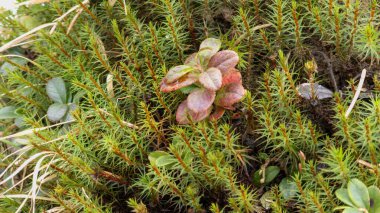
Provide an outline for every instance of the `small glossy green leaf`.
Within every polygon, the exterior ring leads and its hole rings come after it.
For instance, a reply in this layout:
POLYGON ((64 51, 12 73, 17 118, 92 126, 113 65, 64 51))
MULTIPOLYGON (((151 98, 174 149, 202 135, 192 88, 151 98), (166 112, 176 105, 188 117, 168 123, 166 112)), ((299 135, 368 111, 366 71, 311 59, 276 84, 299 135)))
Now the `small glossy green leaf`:
POLYGON ((15 113, 19 116, 25 115, 29 112, 27 110, 22 108, 19 108, 15 110, 15 113))
POLYGON ((11 119, 19 117, 16 113, 16 108, 13 106, 7 106, 0 109, 0 119, 11 119))
POLYGON ((275 179, 279 173, 280 172, 280 168, 277 166, 270 166, 266 168, 265 175, 265 183, 269 183, 275 179))
POLYGON ((348 192, 350 199, 355 205, 357 207, 369 209, 370 203, 369 194, 367 188, 364 183, 357 179, 352 179, 348 184, 348 192))
POLYGON ((348 191, 348 190, 344 188, 339 188, 341 189, 336 190, 335 194, 337 198, 345 204, 350 206, 353 207, 355 206, 352 202, 349 196, 348 191))
POLYGON ((263 184, 261 182, 260 184, 261 177, 262 179, 261 174, 261 169, 260 169, 256 171, 255 171, 253 175, 253 179, 252 180, 254 185, 259 186, 263 184))
POLYGON ((47 114, 48 119, 53 122, 57 122, 59 121, 65 116, 69 109, 69 106, 66 104, 53 103, 48 109, 47 114))
POLYGON ((173 156, 169 155, 163 155, 165 156, 161 156, 156 159, 156 164, 158 167, 162 167, 170 165, 176 162, 176 160, 173 156))
POLYGON ((209 62, 214 54, 212 50, 207 48, 205 49, 201 49, 198 53, 195 58, 195 61, 201 65, 206 70, 209 63, 209 62))
POLYGON ((370 206, 369 213, 379 213, 380 211, 380 189, 378 187, 374 186, 369 186, 368 189, 370 200, 370 206))
POLYGON ((67 97, 68 97, 66 88, 65 83, 62 78, 54 78, 50 80, 49 80, 46 87, 47 95, 48 93, 49 98, 53 100, 54 102, 63 104, 67 103, 67 97))
POLYGON ((346 207, 342 213, 363 213, 363 211, 360 211, 360 210, 356 208, 348 207, 347 209, 346 207))
POLYGON ((148 157, 149 160, 151 164, 156 165, 157 163, 156 164, 157 159, 163 156, 167 156, 170 155, 166 152, 162 151, 153 151, 155 152, 151 152, 148 157))
POLYGON ((193 84, 194 85, 192 85, 185 87, 181 88, 180 91, 185 94, 189 94, 194 90, 199 88, 199 87, 193 84))
POLYGON ((266 170, 262 170, 262 169, 256 171, 253 176, 253 183, 257 186, 264 185, 269 183, 275 179, 279 173, 280 171, 279 167, 275 166, 270 166, 266 168, 264 169, 266 170), (265 171, 265 176, 263 180, 262 177, 263 179, 263 175, 262 175, 265 171), (264 182, 261 181, 264 180, 264 182))
POLYGON ((285 200, 288 200, 292 198, 296 195, 298 188, 297 190, 297 186, 295 182, 290 179, 292 178, 285 177, 287 178, 283 178, 279 185, 279 189, 285 200))

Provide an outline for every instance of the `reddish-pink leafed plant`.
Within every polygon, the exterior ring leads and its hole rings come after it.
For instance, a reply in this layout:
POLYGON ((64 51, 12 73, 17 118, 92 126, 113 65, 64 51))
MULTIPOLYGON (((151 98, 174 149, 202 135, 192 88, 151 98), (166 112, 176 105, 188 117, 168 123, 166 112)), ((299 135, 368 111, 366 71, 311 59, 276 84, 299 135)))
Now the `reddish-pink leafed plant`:
POLYGON ((208 116, 211 119, 218 119, 223 116, 226 109, 233 110, 234 104, 242 100, 246 92, 242 84, 242 78, 240 72, 234 67, 238 64, 239 58, 236 52, 229 50, 225 50, 219 51, 221 44, 220 39, 208 38, 201 43, 199 51, 189 56, 186 60, 184 65, 176 66, 170 69, 161 83, 161 92, 171 92, 180 89, 184 94, 189 94, 186 100, 181 103, 178 108, 176 114, 176 119, 179 124, 187 124, 191 121, 196 122, 206 119, 208 116))

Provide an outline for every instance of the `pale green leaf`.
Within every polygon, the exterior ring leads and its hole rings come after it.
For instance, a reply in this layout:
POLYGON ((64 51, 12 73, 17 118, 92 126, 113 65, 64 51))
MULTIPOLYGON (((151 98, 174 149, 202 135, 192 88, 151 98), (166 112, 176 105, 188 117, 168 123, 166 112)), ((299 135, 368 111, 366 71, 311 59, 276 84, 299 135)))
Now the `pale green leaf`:
POLYGON ((370 206, 369 213, 379 213, 380 211, 380 191, 378 187, 374 186, 369 186, 368 189, 370 200, 370 206))
POLYGON ((357 179, 352 179, 348 184, 348 193, 351 200, 355 205, 357 207, 369 209, 370 204, 369 195, 367 188, 364 183, 357 179))
POLYGON ((162 151, 153 151, 155 152, 151 152, 148 157, 149 160, 151 164, 156 165, 156 162, 158 158, 163 156, 167 156, 170 155, 166 152, 162 151))
POLYGON ((270 166, 266 168, 264 169, 266 170, 258 170, 254 173, 253 178, 253 183, 258 186, 263 184, 267 184, 274 180, 276 178, 280 171, 279 167, 275 166, 270 166), (264 180, 263 177, 263 173, 265 173, 264 180), (264 182, 262 182, 262 180, 263 178, 264 182))
MULTIPOLYGON (((7 75, 7 74, 15 71, 19 69, 18 68, 17 66, 12 64, 8 62, 4 62, 0 68, 0 74, 7 75)), ((22 58, 15 57, 10 59, 9 60, 16 64, 21 65, 19 66, 24 66, 28 61, 22 58)))
POLYGON ((219 51, 219 50, 221 46, 221 41, 218 39, 212 38, 208 38, 206 39, 202 42, 200 46, 200 50, 206 49, 210 49, 212 55, 219 51))
POLYGON ((363 212, 356 208, 354 208, 348 207, 350 208, 345 208, 343 212, 341 213, 363 213, 363 212))
POLYGON ((162 156, 158 158, 157 157, 156 164, 158 167, 162 167, 170 165, 176 162, 176 160, 173 156, 169 155, 166 155, 162 156))
POLYGON ((11 119, 19 117, 16 113, 16 108, 13 106, 7 106, 0 109, 0 119, 11 119))
POLYGON ((352 203, 352 202, 348 193, 348 190, 344 188, 339 188, 341 189, 336 190, 335 194, 338 199, 347 205, 351 206, 352 207, 356 206, 352 203))
POLYGON ((67 103, 67 97, 68 97, 65 83, 62 78, 54 78, 50 80, 49 80, 46 87, 47 95, 48 93, 49 98, 53 100, 54 102, 63 104, 67 103))
POLYGON ((265 183, 269 183, 275 179, 279 173, 280 172, 280 168, 277 166, 270 166, 266 168, 265 177, 265 183))
POLYGON ((194 67, 187 65, 179 65, 174 67, 169 70, 166 76, 166 83, 172 83, 176 81, 183 76, 190 72, 194 71, 195 69, 194 67))
POLYGON ((63 104, 55 103, 49 107, 47 112, 47 116, 50 121, 55 122, 59 121, 65 116, 69 109, 69 106, 67 104, 63 104))
POLYGON ((283 196, 285 200, 288 200, 292 198, 296 195, 297 191, 297 186, 295 182, 290 179, 291 178, 285 177, 287 178, 283 178, 279 185, 279 187, 280 191, 283 196))

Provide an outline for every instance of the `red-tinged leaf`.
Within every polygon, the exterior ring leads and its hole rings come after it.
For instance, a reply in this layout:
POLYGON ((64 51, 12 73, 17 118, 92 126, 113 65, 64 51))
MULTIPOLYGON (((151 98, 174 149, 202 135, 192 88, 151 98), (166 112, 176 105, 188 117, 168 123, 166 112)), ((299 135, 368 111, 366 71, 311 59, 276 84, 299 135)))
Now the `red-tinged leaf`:
POLYGON ((218 39, 212 38, 208 38, 206 39, 202 42, 200 46, 200 50, 206 49, 210 49, 211 50, 211 54, 213 55, 218 52, 221 46, 221 41, 218 39))
POLYGON ((179 124, 185 124, 189 123, 188 114, 189 109, 187 107, 187 102, 186 100, 182 102, 177 109, 176 114, 176 119, 179 124))
POLYGON ((205 111, 199 113, 195 113, 190 110, 189 109, 187 106, 187 100, 184 100, 179 106, 176 113, 176 119, 179 124, 186 124, 190 123, 189 117, 193 122, 197 122, 202 120, 206 118, 211 113, 212 107, 209 108, 205 111))
POLYGON ((189 115, 193 122, 198 122, 203 120, 209 116, 212 110, 212 106, 210 107, 204 111, 197 113, 195 113, 190 110, 188 111, 189 115))
POLYGON ((195 75, 187 75, 182 77, 176 81, 172 83, 167 83, 166 78, 163 79, 161 83, 160 90, 165 93, 174 91, 182 88, 193 84, 194 83, 198 80, 198 77, 195 75))
POLYGON ((221 88, 222 84, 222 75, 220 71, 216 68, 210 68, 205 72, 201 73, 199 77, 199 81, 206 89, 210 90, 215 91, 221 88))
POLYGON ((210 120, 217 120, 221 118, 225 112, 225 109, 221 107, 217 106, 215 110, 210 116, 210 120))
POLYGON ((210 108, 212 105, 215 99, 215 91, 213 91, 205 89, 197 89, 190 93, 190 94, 187 99, 188 104, 187 105, 189 109, 195 113, 198 113, 203 112, 210 108))
POLYGON ((223 106, 223 108, 227 109, 232 111, 236 109, 235 107, 231 106, 223 106))
POLYGON ((216 105, 229 109, 233 108, 232 105, 240 101, 244 96, 246 92, 244 88, 241 84, 237 83, 231 83, 233 84, 229 84, 218 92, 215 103, 216 103, 216 105))
POLYGON ((187 65, 179 65, 174 67, 169 70, 166 76, 166 82, 168 83, 172 83, 174 82, 183 76, 190 72, 195 70, 196 69, 191 66, 187 65))
POLYGON ((197 63, 196 60, 197 53, 195 53, 191 54, 191 55, 187 57, 184 64, 189 65, 195 65, 197 63))
POLYGON ((234 83, 238 83, 241 84, 242 82, 242 78, 241 74, 237 69, 233 68, 229 70, 228 71, 228 72, 224 74, 222 82, 222 87, 228 84, 234 83))
POLYGON ((235 113, 232 115, 232 119, 240 119, 242 117, 241 113, 235 113))
POLYGON ((239 61, 239 57, 237 53, 233 51, 229 50, 222 50, 224 51, 219 51, 219 52, 212 56, 208 64, 208 67, 215 67, 219 69, 222 73, 223 75, 228 72, 229 69, 233 68, 237 65, 239 61))

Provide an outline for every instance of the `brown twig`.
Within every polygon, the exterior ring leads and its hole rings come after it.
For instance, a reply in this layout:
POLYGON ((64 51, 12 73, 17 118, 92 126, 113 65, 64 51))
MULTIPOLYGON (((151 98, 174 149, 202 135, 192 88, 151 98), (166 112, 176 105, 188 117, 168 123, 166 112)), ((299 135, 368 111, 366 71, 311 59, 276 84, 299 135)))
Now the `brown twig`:
POLYGON ((331 60, 324 52, 318 51, 314 51, 311 53, 317 53, 321 54, 324 58, 328 66, 328 69, 331 83, 332 83, 334 88, 334 92, 338 92, 339 91, 338 88, 337 84, 333 70, 333 68, 331 60))

